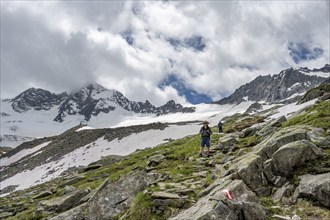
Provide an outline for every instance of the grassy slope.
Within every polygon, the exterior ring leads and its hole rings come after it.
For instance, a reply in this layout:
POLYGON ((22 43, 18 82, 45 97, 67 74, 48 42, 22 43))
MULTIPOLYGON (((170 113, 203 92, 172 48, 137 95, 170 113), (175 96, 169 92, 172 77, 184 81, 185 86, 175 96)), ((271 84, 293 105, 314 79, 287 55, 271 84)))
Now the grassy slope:
MULTIPOLYGON (((195 135, 161 145, 154 148, 136 152, 130 155, 121 161, 108 166, 104 166, 98 169, 84 173, 85 178, 73 185, 77 188, 84 188, 89 187, 94 190, 108 178, 112 181, 115 181, 131 172, 145 168, 149 157, 158 154, 162 154, 166 156, 166 160, 158 166, 156 172, 169 174, 174 182, 186 178, 190 178, 195 171, 192 168, 195 162, 187 158, 196 158, 199 151, 199 135, 195 135)), ((57 197, 63 195, 64 191, 64 187, 58 187, 63 180, 59 178, 50 182, 36 186, 30 189, 14 193, 9 196, 0 199, 1 206, 8 205, 17 210, 17 214, 9 219, 40 219, 47 216, 35 215, 34 213, 40 201, 57 197), (32 200, 30 195, 23 199, 21 195, 53 188, 54 188, 54 194, 45 198, 32 200)), ((330 110, 330 101, 325 101, 310 108, 303 114, 291 119, 286 122, 283 126, 291 126, 303 124, 325 128, 329 128, 330 110)), ((330 214, 323 209, 313 205, 311 201, 300 201, 297 205, 284 209, 278 209, 270 207, 274 205, 270 198, 262 198, 263 204, 269 208, 270 213, 285 214, 291 214, 293 210, 305 210, 298 213, 303 217, 309 215, 318 216, 322 219, 330 218, 330 214)), ((133 216, 143 216, 143 219, 165 219, 172 214, 173 209, 169 208, 162 217, 151 212, 151 198, 147 194, 139 193, 136 198, 130 210, 133 216)), ((228 132, 240 130, 244 127, 248 127, 255 123, 262 121, 263 119, 259 117, 255 117, 239 121, 238 118, 228 121, 224 126, 224 130, 228 132)), ((239 148, 247 148, 255 145, 260 142, 260 138, 253 136, 238 140, 238 144, 239 148)), ((197 200, 197 195, 203 188, 197 188, 188 196, 193 199, 197 200)), ((202 179, 205 187, 214 181, 208 174, 207 178, 202 179)), ((307 168, 296 171, 296 176, 309 171, 307 168)), ((324 159, 325 163, 329 162, 330 152, 326 150, 327 155, 324 159)), ((147 188, 148 192, 158 190, 157 186, 147 188)), ((220 136, 214 135, 214 140, 220 136)), ((187 203, 187 207, 191 205, 187 203)))

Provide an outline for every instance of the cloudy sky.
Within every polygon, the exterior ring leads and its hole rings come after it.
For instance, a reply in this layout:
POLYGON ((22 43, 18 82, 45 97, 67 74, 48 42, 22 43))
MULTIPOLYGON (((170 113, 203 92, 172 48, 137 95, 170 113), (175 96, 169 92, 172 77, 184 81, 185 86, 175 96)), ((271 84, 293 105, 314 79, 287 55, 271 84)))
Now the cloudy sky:
POLYGON ((1 98, 10 98, 30 87, 43 88, 53 92, 71 91, 87 84, 96 82, 110 89, 118 90, 130 99, 138 101, 150 100, 154 105, 160 105, 171 99, 181 102, 197 103, 203 101, 217 100, 232 93, 235 89, 261 75, 274 74, 288 67, 305 66, 312 68, 319 68, 329 62, 330 42, 329 11, 329 1, 248 1, 188 1, 150 1, 146 2, 108 1, 1 1, 1 98))

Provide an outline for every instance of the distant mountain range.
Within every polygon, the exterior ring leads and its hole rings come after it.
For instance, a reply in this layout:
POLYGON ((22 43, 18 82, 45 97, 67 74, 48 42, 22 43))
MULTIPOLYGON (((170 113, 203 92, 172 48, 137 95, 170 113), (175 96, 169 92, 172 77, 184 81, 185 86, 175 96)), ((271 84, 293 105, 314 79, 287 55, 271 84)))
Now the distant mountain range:
MULTIPOLYGON (((130 100, 121 93, 117 91, 107 89, 97 84, 91 84, 69 94, 65 92, 56 94, 46 90, 42 89, 31 88, 23 92, 12 99, 1 100, 1 127, 0 146, 17 146, 21 143, 36 138, 59 134, 71 128, 80 124, 87 124, 90 126, 98 128, 104 128, 135 123, 136 124, 144 124, 150 117, 154 121, 158 120, 156 116, 164 115, 174 113, 189 113, 194 112, 198 114, 211 106, 184 107, 180 104, 176 103, 172 100, 159 107, 154 106, 148 101, 143 102, 130 100)), ((276 75, 260 76, 239 88, 230 96, 213 103, 222 105, 226 104, 235 105, 245 101, 263 102, 270 103, 288 103, 296 101, 308 90, 319 85, 330 77, 330 65, 326 64, 323 68, 311 70, 307 68, 292 68, 284 70, 276 75)), ((161 119, 170 122, 182 121, 181 118, 185 118, 185 120, 196 120, 196 116, 187 115, 183 116, 175 115, 169 119, 161 119)))
POLYGON ((273 103, 284 102, 282 101, 292 102, 296 101, 302 94, 312 88, 317 86, 323 82, 330 77, 330 65, 326 64, 325 66, 319 69, 315 69, 311 70, 305 67, 303 68, 290 68, 282 71, 278 74, 271 76, 272 75, 259 76, 252 81, 238 88, 233 94, 214 103, 223 105, 224 104, 238 104, 244 101, 251 101, 273 103))
POLYGON ((18 113, 26 112, 33 109, 38 111, 41 110, 49 110, 56 106, 58 110, 58 114, 54 117, 54 121, 63 122, 65 118, 71 115, 83 115, 85 121, 89 121, 92 116, 96 116, 101 113, 108 113, 118 108, 127 111, 136 113, 160 115, 179 112, 195 112, 193 107, 188 108, 176 103, 172 100, 168 102, 164 105, 157 108, 148 101, 140 102, 131 101, 125 97, 122 93, 114 90, 109 90, 98 84, 91 84, 71 94, 63 93, 55 94, 43 89, 30 88, 9 101, 13 109, 18 113))

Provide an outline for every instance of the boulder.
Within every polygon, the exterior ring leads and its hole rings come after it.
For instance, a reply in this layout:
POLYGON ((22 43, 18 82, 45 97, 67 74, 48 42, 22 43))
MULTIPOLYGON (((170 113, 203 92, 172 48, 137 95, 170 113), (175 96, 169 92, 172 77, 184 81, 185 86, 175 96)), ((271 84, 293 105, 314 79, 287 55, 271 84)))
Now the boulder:
POLYGON ((245 158, 235 164, 237 168, 237 173, 240 179, 242 179, 246 185, 260 196, 269 196, 271 193, 271 187, 269 187, 268 182, 266 178, 263 173, 263 158, 257 155, 252 153, 245 154, 245 158))
POLYGON ((165 156, 160 154, 156 155, 155 155, 149 158, 148 162, 148 166, 154 166, 160 164, 165 158, 165 156))
POLYGON ((226 135, 223 137, 219 138, 218 143, 219 141, 220 149, 225 153, 227 153, 232 146, 238 143, 237 136, 231 135, 226 135))
POLYGON ((33 197, 33 199, 38 199, 43 198, 49 196, 53 194, 51 191, 47 190, 48 191, 44 191, 33 197))
POLYGON ((258 127, 249 127, 247 128, 243 130, 242 130, 241 134, 243 135, 239 136, 242 138, 250 136, 253 136, 258 131, 257 128, 258 127))
POLYGON ((105 181, 88 201, 80 206, 63 213, 51 219, 53 220, 57 220, 92 219, 114 219, 114 217, 130 207, 132 202, 135 197, 137 193, 142 191, 151 183, 161 178, 160 176, 152 173, 147 173, 143 171, 138 171, 124 177, 115 182, 105 181))
POLYGON ((282 116, 272 121, 267 125, 266 125, 260 130, 255 133, 260 136, 265 137, 269 135, 274 132, 276 128, 281 126, 283 122, 287 121, 286 117, 284 116, 282 116))
POLYGON ((288 197, 292 196, 294 189, 293 185, 292 185, 287 182, 284 186, 276 190, 277 191, 273 194, 272 199, 275 203, 281 202, 282 198, 284 197, 288 197))
POLYGON ((254 147, 253 148, 253 152, 259 155, 264 158, 264 160, 270 159, 275 152, 282 146, 289 143, 300 140, 303 140, 307 138, 306 134, 308 130, 304 127, 297 126, 295 127, 287 127, 280 130, 276 132, 270 137, 269 137, 254 147))
POLYGON ((313 128, 313 129, 307 132, 307 139, 318 146, 325 148, 329 148, 330 146, 330 136, 327 135, 325 130, 324 130, 321 128, 313 128))
POLYGON ((291 175, 294 168, 298 167, 302 165, 307 161, 313 160, 323 155, 322 151, 315 145, 311 143, 306 140, 299 140, 301 141, 296 141, 283 146, 273 154, 271 161, 272 169, 274 174, 278 174, 281 176, 287 177, 291 175))
POLYGON ((313 89, 307 92, 304 96, 298 103, 299 104, 301 104, 309 101, 319 97, 323 95, 324 92, 319 89, 315 88, 316 89, 313 89))
POLYGON ((317 201, 322 205, 328 208, 330 208, 330 173, 324 173, 326 174, 312 175, 308 174, 306 175, 300 176, 300 182, 294 193, 294 199, 301 198, 305 198, 309 200, 317 201))
POLYGON ((39 209, 42 209, 48 211, 62 212, 70 209, 81 204, 80 200, 85 196, 90 193, 90 191, 85 189, 80 189, 73 192, 68 195, 66 195, 49 200, 41 201, 38 205, 39 209))
POLYGON ((258 199, 256 195, 246 186, 242 180, 237 180, 231 181, 228 177, 216 180, 213 184, 211 184, 201 198, 191 207, 183 211, 176 216, 169 219, 175 220, 188 219, 194 220, 195 219, 228 219, 232 220, 237 219, 254 219, 258 220, 265 219, 266 213, 262 206, 258 203, 258 199), (229 200, 225 195, 223 191, 225 189, 230 190, 234 198, 233 200, 229 200))

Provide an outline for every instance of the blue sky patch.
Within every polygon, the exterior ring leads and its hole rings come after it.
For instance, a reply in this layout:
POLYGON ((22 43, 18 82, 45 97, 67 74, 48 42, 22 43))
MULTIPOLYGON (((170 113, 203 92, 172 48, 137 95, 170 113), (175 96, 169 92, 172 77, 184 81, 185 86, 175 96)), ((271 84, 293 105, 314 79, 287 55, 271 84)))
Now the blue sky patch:
POLYGON ((167 86, 171 86, 177 90, 180 96, 184 96, 187 100, 189 102, 193 104, 205 103, 209 103, 212 102, 212 99, 207 95, 199 93, 193 89, 188 88, 184 83, 184 81, 177 78, 179 77, 175 76, 177 75, 171 74, 162 82, 157 86, 162 89, 166 87, 167 86))
POLYGON ((122 33, 121 34, 122 38, 126 40, 126 41, 129 45, 133 45, 134 41, 134 38, 132 36, 132 31, 128 30, 129 31, 126 31, 122 33))
POLYGON ((301 61, 312 60, 319 58, 324 52, 325 51, 321 48, 316 47, 312 48, 308 47, 306 44, 302 43, 290 43, 288 47, 289 51, 290 51, 290 55, 293 59, 296 64, 300 63, 301 61))
POLYGON ((173 47, 177 48, 181 47, 192 48, 197 51, 202 51, 205 49, 206 45, 204 42, 203 37, 201 36, 191 36, 193 37, 185 38, 182 40, 181 40, 177 38, 168 38, 167 40, 173 47))

